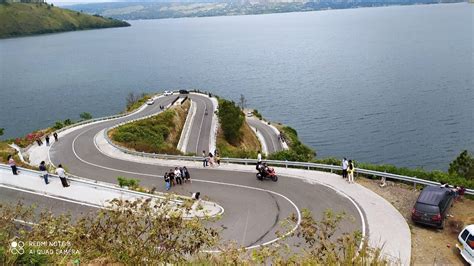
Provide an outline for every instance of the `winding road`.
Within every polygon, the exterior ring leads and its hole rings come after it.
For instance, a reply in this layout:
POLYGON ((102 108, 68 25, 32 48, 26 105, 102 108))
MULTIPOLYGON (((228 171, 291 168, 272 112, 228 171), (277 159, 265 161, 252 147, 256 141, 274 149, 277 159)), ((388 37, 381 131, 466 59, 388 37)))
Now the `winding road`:
MULTIPOLYGON (((222 235, 224 240, 233 240, 242 245, 248 247, 269 243, 276 240, 276 231, 281 230, 279 222, 287 218, 292 214, 298 214, 303 209, 309 209, 318 219, 326 209, 331 209, 337 212, 344 212, 353 219, 348 219, 341 224, 341 231, 350 232, 357 230, 362 230, 362 218, 357 208, 351 200, 327 186, 281 175, 278 182, 258 182, 253 173, 202 168, 197 167, 190 170, 192 177, 193 183, 173 188, 173 192, 188 196, 193 192, 200 191, 202 195, 217 203, 225 209, 224 216, 213 225, 224 228, 222 235)), ((164 192, 164 186, 162 177, 165 171, 170 170, 168 166, 129 161, 110 157, 102 153, 94 143, 94 137, 101 131, 117 124, 160 112, 159 105, 167 105, 174 100, 176 96, 158 97, 153 105, 147 106, 138 112, 117 119, 93 123, 78 127, 51 145, 49 156, 54 165, 63 164, 70 173, 79 176, 111 183, 116 183, 117 176, 125 176, 140 179, 142 185, 149 187, 156 187, 160 191, 164 192)), ((212 110, 212 103, 208 97, 194 94, 190 96, 198 105, 195 121, 201 119, 202 123, 193 123, 190 141, 188 146, 190 150, 200 151, 209 149, 209 133, 195 130, 210 127, 211 119, 211 112, 207 116, 203 114, 203 107, 212 110)))

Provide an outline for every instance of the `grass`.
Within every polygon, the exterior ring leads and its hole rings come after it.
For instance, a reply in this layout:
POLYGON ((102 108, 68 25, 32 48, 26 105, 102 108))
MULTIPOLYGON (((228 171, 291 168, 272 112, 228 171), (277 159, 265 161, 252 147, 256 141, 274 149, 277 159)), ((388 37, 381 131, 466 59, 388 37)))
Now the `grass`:
POLYGON ((0 38, 16 37, 20 36, 49 33, 100 28, 117 27, 130 26, 127 22, 98 16, 93 16, 66 9, 59 8, 46 4, 33 3, 29 4, 25 3, 4 3, 0 5, 0 38))
POLYGON ((13 157, 17 165, 17 166, 27 168, 37 169, 36 168, 28 166, 28 165, 23 163, 20 159, 16 150, 10 147, 8 141, 1 141, 0 144, 0 162, 6 164, 8 163, 8 159, 7 161, 9 155, 13 155, 13 157))
POLYGON ((149 100, 152 96, 153 95, 148 94, 144 94, 139 100, 128 106, 127 107, 126 111, 129 112, 131 112, 138 109, 139 108, 149 100))
POLYGON ((310 161, 315 158, 316 152, 312 149, 304 144, 299 140, 298 135, 296 130, 288 126, 276 125, 276 126, 281 133, 282 137, 286 142, 290 150, 283 150, 269 155, 269 159, 279 160, 298 161, 310 161))
POLYGON ((223 134, 222 129, 219 129, 217 135, 217 141, 216 145, 221 157, 246 158, 257 158, 257 153, 261 148, 260 143, 254 132, 252 130, 247 123, 244 123, 241 129, 241 139, 239 143, 235 144, 231 144, 225 139, 223 134))
POLYGON ((173 107, 155 116, 142 120, 130 123, 117 127, 109 132, 109 137, 117 144, 138 151, 152 153, 177 154, 182 154, 176 147, 177 147, 190 105, 189 100, 181 106, 173 107))

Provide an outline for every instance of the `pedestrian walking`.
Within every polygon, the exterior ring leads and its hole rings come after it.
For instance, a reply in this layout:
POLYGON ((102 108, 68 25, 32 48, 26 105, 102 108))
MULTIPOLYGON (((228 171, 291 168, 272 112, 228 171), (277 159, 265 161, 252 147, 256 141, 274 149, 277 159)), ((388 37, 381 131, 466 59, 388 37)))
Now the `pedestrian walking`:
POLYGON ((207 158, 205 150, 204 149, 202 153, 203 159, 203 167, 209 166, 208 165, 208 158, 207 158))
POLYGON ((42 142, 40 138, 37 138, 36 141, 38 145, 38 146, 42 146, 43 143, 42 142))
POLYGON ((185 182, 189 182, 188 181, 191 183, 190 175, 189 171, 185 165, 183 168, 183 171, 184 175, 183 175, 185 182))
POLYGON ((350 183, 354 183, 354 172, 355 168, 352 160, 349 160, 348 163, 348 170, 347 168, 348 174, 348 182, 350 183))
POLYGON ((348 162, 346 158, 344 157, 342 161, 342 175, 343 179, 347 178, 347 174, 348 162))
POLYGON ((46 146, 49 146, 50 144, 50 136, 48 135, 47 134, 45 138, 46 142, 46 146))
POLYGON ((258 163, 261 163, 262 161, 262 155, 260 151, 258 151, 257 160, 258 163))
POLYGON ((56 173, 59 177, 61 181, 63 187, 69 187, 68 180, 67 182, 65 171, 62 166, 63 165, 59 164, 57 170, 56 168, 56 173))
POLYGON ((12 170, 13 175, 18 175, 19 172, 17 168, 15 160, 14 160, 12 155, 8 155, 7 160, 8 158, 8 163, 12 170))
POLYGON ((54 131, 53 136, 55 140, 56 143, 58 140, 58 135, 56 131, 55 133, 54 131))
POLYGON ((170 181, 170 177, 167 171, 164 175, 165 187, 167 191, 170 190, 171 185, 170 181))
POLYGON ((44 180, 46 185, 49 184, 48 176, 49 176, 45 162, 46 161, 41 161, 40 165, 39 166, 39 171, 41 172, 41 176, 42 176, 44 180))
POLYGON ((182 181, 181 172, 177 166, 174 171, 174 174, 177 184, 182 185, 182 181))

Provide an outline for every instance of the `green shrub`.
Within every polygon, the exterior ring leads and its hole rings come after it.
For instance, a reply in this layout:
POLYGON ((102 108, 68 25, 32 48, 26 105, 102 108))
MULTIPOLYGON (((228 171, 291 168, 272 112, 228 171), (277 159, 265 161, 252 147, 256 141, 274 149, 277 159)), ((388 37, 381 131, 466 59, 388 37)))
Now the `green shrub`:
POLYGON ((218 116, 221 127, 222 128, 224 137, 229 143, 234 144, 239 142, 241 137, 241 129, 243 125, 245 118, 239 107, 232 101, 225 100, 220 98, 219 103, 218 116))
POLYGON ((315 151, 301 142, 298 137, 296 130, 288 126, 286 126, 281 129, 281 133, 283 138, 289 146, 289 150, 285 150, 274 153, 269 156, 270 159, 280 160, 297 161, 310 161, 314 159, 316 155, 315 151))
POLYGON ((457 158, 450 163, 448 173, 452 175, 455 175, 463 177, 470 180, 474 180, 474 159, 471 155, 467 150, 464 150, 457 158))
POLYGON ((92 119, 92 115, 90 113, 84 112, 80 114, 80 118, 83 120, 88 120, 92 119))
POLYGON ((54 126, 52 127, 57 130, 58 130, 64 127, 64 125, 62 121, 56 121, 54 126))
POLYGON ((118 182, 120 187, 125 187, 125 186, 130 188, 131 189, 135 189, 139 186, 140 180, 136 179, 128 178, 122 176, 118 176, 120 177, 117 177, 118 182))

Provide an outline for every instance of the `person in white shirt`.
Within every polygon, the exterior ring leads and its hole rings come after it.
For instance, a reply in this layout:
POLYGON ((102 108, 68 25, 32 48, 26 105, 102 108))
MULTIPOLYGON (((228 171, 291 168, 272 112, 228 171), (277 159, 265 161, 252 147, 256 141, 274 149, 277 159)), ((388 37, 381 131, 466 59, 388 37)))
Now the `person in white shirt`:
POLYGON ((348 166, 348 162, 346 158, 344 157, 342 161, 342 176, 344 179, 348 177, 348 174, 347 170, 348 166))
POLYGON ((61 181, 63 187, 69 187, 69 185, 67 181, 65 171, 62 166, 63 165, 59 164, 57 170, 56 168, 56 173, 59 177, 61 181))
POLYGON ((177 166, 174 171, 175 179, 177 183, 177 184, 182 185, 182 179, 181 172, 177 166))
POLYGON ((257 160, 258 163, 261 163, 262 161, 262 156, 260 151, 258 151, 257 160))

